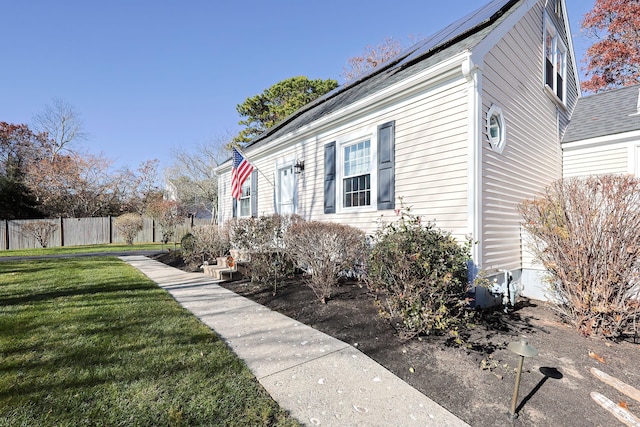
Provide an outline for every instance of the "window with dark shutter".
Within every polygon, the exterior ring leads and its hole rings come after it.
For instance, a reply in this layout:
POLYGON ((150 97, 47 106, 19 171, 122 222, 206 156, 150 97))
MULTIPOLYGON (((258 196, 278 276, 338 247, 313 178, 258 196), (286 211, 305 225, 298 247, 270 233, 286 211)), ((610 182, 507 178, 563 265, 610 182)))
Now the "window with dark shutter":
POLYGON ((325 167, 324 180, 324 214, 336 213, 336 143, 335 141, 325 145, 324 150, 325 167))
POLYGON ((258 217, 258 180, 257 169, 252 172, 250 179, 251 181, 251 217, 258 217))
POLYGON ((378 210, 395 209, 395 122, 391 121, 378 127, 378 150, 377 154, 378 160, 378 183, 377 206, 378 210))
POLYGON ((343 178, 342 182, 343 186, 343 208, 371 206, 371 145, 370 140, 359 141, 342 147, 343 152, 342 167, 341 171, 343 178))

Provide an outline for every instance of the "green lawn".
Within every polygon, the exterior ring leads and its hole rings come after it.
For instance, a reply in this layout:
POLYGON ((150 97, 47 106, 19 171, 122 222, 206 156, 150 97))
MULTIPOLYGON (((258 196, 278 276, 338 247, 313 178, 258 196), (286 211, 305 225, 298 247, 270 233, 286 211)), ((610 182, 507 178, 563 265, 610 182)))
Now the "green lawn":
POLYGON ((144 244, 133 244, 135 245, 119 244, 89 245, 79 246, 72 246, 44 248, 9 250, 0 250, 0 257, 15 256, 39 256, 46 255, 69 254, 108 252, 139 251, 137 250, 165 250, 169 249, 173 250, 176 246, 172 243, 165 245, 158 243, 146 243, 144 244))
POLYGON ((113 257, 64 259, 0 263, 0 426, 144 426, 199 425, 234 426, 298 425, 268 395, 245 366, 214 333, 138 271, 113 257))

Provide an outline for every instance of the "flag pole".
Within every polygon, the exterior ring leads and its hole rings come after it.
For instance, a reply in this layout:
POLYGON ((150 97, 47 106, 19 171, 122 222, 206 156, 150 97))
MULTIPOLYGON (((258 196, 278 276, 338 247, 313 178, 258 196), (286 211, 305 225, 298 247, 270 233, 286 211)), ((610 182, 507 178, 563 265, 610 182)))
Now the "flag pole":
POLYGON ((252 162, 250 160, 244 151, 243 151, 238 147, 234 147, 235 149, 239 151, 242 156, 254 166, 254 169, 258 171, 271 186, 275 189, 275 186, 267 176, 252 162))

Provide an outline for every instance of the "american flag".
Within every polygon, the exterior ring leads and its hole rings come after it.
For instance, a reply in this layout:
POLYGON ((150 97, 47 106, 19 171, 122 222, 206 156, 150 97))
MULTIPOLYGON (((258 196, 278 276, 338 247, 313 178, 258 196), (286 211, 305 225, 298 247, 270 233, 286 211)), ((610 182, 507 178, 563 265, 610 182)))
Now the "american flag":
POLYGON ((232 185, 232 197, 239 200, 242 194, 242 185, 250 175, 254 169, 254 166, 235 148, 233 148, 232 185))

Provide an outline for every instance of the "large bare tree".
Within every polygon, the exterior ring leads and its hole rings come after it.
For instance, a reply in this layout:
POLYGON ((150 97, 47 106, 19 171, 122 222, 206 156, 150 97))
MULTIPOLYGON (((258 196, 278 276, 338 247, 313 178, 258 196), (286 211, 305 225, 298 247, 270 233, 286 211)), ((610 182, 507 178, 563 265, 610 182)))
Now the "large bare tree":
POLYGON ((225 147, 232 137, 230 134, 216 138, 212 142, 199 144, 191 149, 187 149, 183 147, 176 148, 173 153, 173 164, 165 170, 165 175, 168 185, 169 196, 177 201, 187 210, 194 213, 205 213, 211 216, 212 222, 215 222, 217 215, 218 185, 217 178, 214 173, 214 168, 222 161, 229 157, 229 153, 225 147))
POLYGON ((50 156, 53 158, 63 151, 72 152, 74 144, 86 139, 87 135, 84 130, 84 125, 79 112, 73 106, 62 99, 54 97, 51 103, 44 106, 39 112, 35 114, 32 121, 34 129, 42 133, 46 134, 50 142, 48 146, 50 156))

